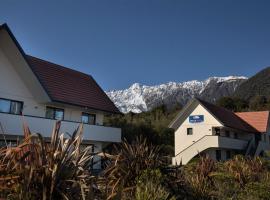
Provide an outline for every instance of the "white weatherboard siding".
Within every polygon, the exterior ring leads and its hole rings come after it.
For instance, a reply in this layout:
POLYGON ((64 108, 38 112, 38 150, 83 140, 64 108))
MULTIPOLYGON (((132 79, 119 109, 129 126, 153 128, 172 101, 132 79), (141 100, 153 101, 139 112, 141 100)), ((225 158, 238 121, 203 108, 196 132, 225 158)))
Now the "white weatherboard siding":
POLYGON ((176 155, 185 148, 189 146, 201 138, 206 135, 212 135, 212 127, 222 126, 222 124, 215 119, 204 107, 199 104, 192 112, 190 115, 204 115, 204 122, 196 123, 190 123, 189 121, 189 117, 187 117, 183 123, 181 125, 175 132, 175 155, 176 155), (187 135, 187 128, 193 128, 193 135, 187 135))

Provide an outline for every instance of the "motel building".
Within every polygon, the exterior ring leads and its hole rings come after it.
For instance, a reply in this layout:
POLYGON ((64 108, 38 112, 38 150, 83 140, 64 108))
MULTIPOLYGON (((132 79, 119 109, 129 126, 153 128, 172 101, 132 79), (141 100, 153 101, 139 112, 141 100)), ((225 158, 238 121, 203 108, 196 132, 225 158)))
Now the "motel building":
POLYGON ((175 129, 175 157, 172 158, 173 165, 186 164, 193 158, 201 154, 208 154, 212 159, 224 161, 231 158, 236 154, 242 154, 246 156, 255 156, 262 155, 266 150, 270 150, 270 128, 269 111, 249 112, 239 112, 235 113, 202 100, 195 98, 189 102, 172 122, 169 127, 175 129))
MULTIPOLYGON (((4 137, 10 146, 15 145, 17 141, 23 138, 23 123, 25 122, 29 127, 32 133, 40 133, 46 138, 50 138, 55 122, 61 120, 61 127, 60 132, 72 134, 79 124, 83 123, 83 145, 90 146, 91 144, 93 152, 100 152, 107 144, 121 142, 121 129, 113 127, 107 127, 103 125, 103 119, 105 114, 116 114, 120 113, 116 107, 101 88, 91 76, 59 65, 28 55, 26 55, 7 25, 0 25, 0 146, 5 145, 4 137)), ((102 166, 98 161, 94 168, 98 169, 102 166)))

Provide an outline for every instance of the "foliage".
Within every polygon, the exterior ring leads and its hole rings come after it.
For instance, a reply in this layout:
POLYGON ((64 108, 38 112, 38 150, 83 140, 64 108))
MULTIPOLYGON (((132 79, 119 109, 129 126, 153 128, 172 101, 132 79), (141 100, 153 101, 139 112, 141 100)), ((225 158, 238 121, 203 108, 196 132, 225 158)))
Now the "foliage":
POLYGON ((111 164, 107 167, 104 173, 105 176, 108 181, 108 199, 111 199, 117 196, 124 198, 128 198, 134 195, 135 189, 136 189, 137 177, 141 175, 142 171, 148 169, 154 169, 162 165, 160 158, 159 152, 159 148, 151 145, 147 144, 146 140, 139 136, 132 144, 128 143, 125 139, 122 143, 115 147, 115 151, 117 154, 112 160, 111 164))
POLYGON ((249 106, 248 101, 238 98, 234 97, 233 97, 224 97, 220 98, 217 102, 217 105, 225 108, 234 112, 237 111, 243 111, 247 110, 249 106))
POLYGON ((264 166, 261 159, 259 157, 251 158, 244 158, 243 156, 239 155, 238 155, 233 158, 233 159, 228 161, 225 163, 225 167, 227 167, 229 173, 231 173, 237 182, 238 184, 239 182, 240 187, 244 187, 247 183, 251 181, 255 181, 259 180, 260 177, 259 176, 264 169, 264 166))
POLYGON ((215 168, 215 163, 210 157, 206 155, 207 156, 200 156, 199 162, 193 167, 191 169, 193 173, 189 173, 186 178, 187 182, 190 186, 192 191, 191 193, 194 198, 199 199, 210 199, 211 195, 211 190, 209 189, 213 187, 213 180, 211 176, 215 168))
POLYGON ((170 194, 162 184, 164 180, 164 179, 163 175, 159 169, 146 169, 148 170, 143 170, 141 174, 137 179, 136 189, 135 196, 136 200, 153 200, 151 199, 162 200, 173 199, 173 197, 170 197, 170 194))
POLYGON ((0 167, 1 193, 7 195, 9 199, 45 199, 85 199, 93 194, 93 178, 91 175, 89 170, 91 166, 93 155, 89 146, 81 150, 82 132, 82 126, 79 126, 69 138, 65 139, 64 134, 60 134, 60 122, 57 122, 52 133, 50 142, 46 143, 45 139, 39 134, 31 134, 28 128, 26 126, 24 129, 26 137, 24 141, 16 147, 5 147, 0 150, 0 167))
POLYGON ((169 199, 172 200, 175 198, 169 198, 170 194, 171 193, 167 192, 165 188, 160 185, 150 181, 147 181, 143 184, 141 184, 136 187, 135 198, 137 200, 165 200, 169 199))
POLYGON ((148 112, 138 113, 140 114, 129 113, 124 115, 120 115, 106 116, 104 120, 104 124, 108 125, 108 126, 121 127, 122 131, 122 137, 126 139, 128 142, 132 142, 136 137, 141 136, 147 138, 147 141, 151 141, 151 143, 155 145, 159 145, 162 150, 163 155, 173 155, 174 151, 174 131, 168 128, 169 124, 179 111, 180 111, 181 107, 176 107, 173 109, 168 109, 164 106, 160 106, 148 112))
POLYGON ((265 96, 254 96, 248 100, 240 99, 242 98, 232 97, 223 97, 219 99, 216 103, 217 105, 225 108, 234 112, 253 111, 257 111, 270 110, 270 97, 268 98, 265 96))

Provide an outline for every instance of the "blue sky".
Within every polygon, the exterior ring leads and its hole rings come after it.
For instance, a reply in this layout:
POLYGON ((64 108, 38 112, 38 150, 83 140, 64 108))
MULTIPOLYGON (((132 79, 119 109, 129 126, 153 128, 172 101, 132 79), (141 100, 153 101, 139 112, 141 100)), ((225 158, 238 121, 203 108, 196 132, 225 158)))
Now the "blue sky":
POLYGON ((210 76, 216 76, 239 75, 250 76, 267 66, 270 66, 270 1, 212 0, 92 0, 78 1, 68 0, 64 1, 14 0, 1 0, 0 15, 0 23, 7 23, 26 53, 91 74, 104 90, 126 88, 135 82, 152 85, 173 81, 179 82, 196 79, 203 80, 210 76))

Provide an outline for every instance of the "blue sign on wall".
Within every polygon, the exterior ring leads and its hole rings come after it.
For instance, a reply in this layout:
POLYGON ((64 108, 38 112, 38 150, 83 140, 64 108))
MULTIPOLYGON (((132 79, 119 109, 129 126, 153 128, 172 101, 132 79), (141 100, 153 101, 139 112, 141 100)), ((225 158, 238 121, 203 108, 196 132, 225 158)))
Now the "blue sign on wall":
POLYGON ((189 117, 189 122, 192 123, 199 123, 204 121, 204 115, 192 115, 190 116, 189 117))

